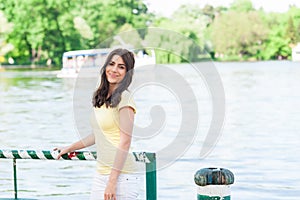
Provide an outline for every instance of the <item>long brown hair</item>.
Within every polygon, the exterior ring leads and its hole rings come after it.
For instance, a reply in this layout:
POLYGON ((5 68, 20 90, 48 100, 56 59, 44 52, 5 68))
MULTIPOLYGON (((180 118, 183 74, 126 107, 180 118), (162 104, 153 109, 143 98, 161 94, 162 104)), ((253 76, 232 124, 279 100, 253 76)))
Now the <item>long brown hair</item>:
POLYGON ((119 48, 114 50, 108 55, 108 56, 100 72, 101 74, 101 81, 100 85, 96 91, 94 93, 92 102, 94 107, 100 107, 104 104, 108 107, 116 107, 119 103, 121 100, 121 96, 122 92, 126 90, 129 86, 132 80, 133 73, 134 69, 135 60, 134 58, 134 54, 130 51, 126 49, 119 48), (111 96, 107 98, 109 90, 109 83, 106 76, 106 69, 107 65, 111 62, 112 58, 115 54, 116 55, 120 56, 123 60, 125 64, 126 68, 126 73, 124 78, 120 83, 119 85, 111 95, 111 96))

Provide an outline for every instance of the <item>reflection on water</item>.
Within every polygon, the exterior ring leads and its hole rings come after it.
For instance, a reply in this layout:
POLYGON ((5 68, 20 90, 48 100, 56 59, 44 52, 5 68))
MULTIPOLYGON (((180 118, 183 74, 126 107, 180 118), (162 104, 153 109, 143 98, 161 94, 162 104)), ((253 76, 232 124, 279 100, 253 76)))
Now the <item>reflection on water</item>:
MULTIPOLYGON (((270 198, 275 199, 299 199, 300 193, 299 153, 300 129, 300 68, 299 63, 287 62, 258 62, 256 63, 216 63, 224 86, 226 98, 226 119, 221 138, 212 152, 208 157, 202 160, 198 159, 201 145, 210 122, 211 113, 209 96, 201 83, 193 82, 193 86, 198 92, 200 112, 200 120, 199 135, 184 156, 167 168, 158 171, 158 199, 196 199, 196 189, 193 179, 193 175, 198 169, 206 167, 225 167, 234 172, 236 181, 232 187, 232 198, 249 200, 270 198)), ((75 81, 71 79, 57 79, 54 72, 15 71, 11 72, 0 72, 0 149, 51 149, 56 146, 69 144, 79 138, 74 120, 73 105, 73 96, 75 81)), ((95 167, 95 162, 18 160, 18 179, 19 197, 28 198, 45 199, 58 198, 66 196, 71 199, 88 199, 91 182, 95 167)), ((12 161, 0 159, 0 197, 13 197, 12 166, 12 161)), ((151 119, 148 111, 153 102, 141 95, 136 102, 143 116, 138 116, 137 123, 148 124, 151 119)), ((172 127, 168 127, 171 134, 176 131, 178 120, 176 111, 171 110, 178 107, 174 99, 159 97, 165 103, 172 114, 168 116, 172 127)), ((160 145, 164 145, 173 139, 173 134, 162 135, 160 140, 154 139, 155 143, 148 143, 143 140, 142 147, 147 150, 153 149, 160 145)), ((174 68, 184 71, 186 65, 173 65, 174 68)), ((192 74, 184 73, 187 79, 191 79, 192 74)))

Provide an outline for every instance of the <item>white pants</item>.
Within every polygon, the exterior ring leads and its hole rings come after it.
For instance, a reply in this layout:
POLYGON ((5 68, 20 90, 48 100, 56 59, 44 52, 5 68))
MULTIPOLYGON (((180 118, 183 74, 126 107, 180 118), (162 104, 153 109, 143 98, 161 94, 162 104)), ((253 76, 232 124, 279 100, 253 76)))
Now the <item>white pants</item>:
MULTIPOLYGON (((118 178, 117 186, 116 191, 116 199, 119 200, 131 200, 144 199, 144 183, 142 174, 120 174, 118 178)), ((109 177, 109 175, 104 175, 97 173, 95 173, 91 192, 90 200, 103 200, 104 198, 104 193, 109 177)))

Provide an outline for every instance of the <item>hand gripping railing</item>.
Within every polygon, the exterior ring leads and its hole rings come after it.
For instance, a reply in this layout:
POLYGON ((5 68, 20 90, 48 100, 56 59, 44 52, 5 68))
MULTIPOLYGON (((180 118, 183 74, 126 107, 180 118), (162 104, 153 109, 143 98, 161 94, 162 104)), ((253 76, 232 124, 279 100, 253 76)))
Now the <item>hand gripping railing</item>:
MULTIPOLYGON (((18 200, 17 191, 17 176, 16 159, 28 159, 51 160, 57 160, 58 151, 40 150, 41 151, 35 150, 0 150, 0 159, 13 159, 14 184, 14 198, 18 200)), ((143 152, 132 152, 137 162, 141 162, 145 163, 146 167, 146 200, 157 200, 156 179, 156 157, 155 153, 143 152)), ((62 155, 61 159, 66 160, 90 160, 88 161, 96 160, 97 158, 96 152, 90 151, 77 151, 62 155)))

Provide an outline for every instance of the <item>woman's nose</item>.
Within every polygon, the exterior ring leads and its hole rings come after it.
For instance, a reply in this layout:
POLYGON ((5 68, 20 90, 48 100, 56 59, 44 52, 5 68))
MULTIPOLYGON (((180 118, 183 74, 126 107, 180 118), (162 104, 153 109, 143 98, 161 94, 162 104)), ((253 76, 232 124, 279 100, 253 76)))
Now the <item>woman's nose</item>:
POLYGON ((112 66, 111 70, 115 72, 117 71, 117 64, 116 64, 112 66))

